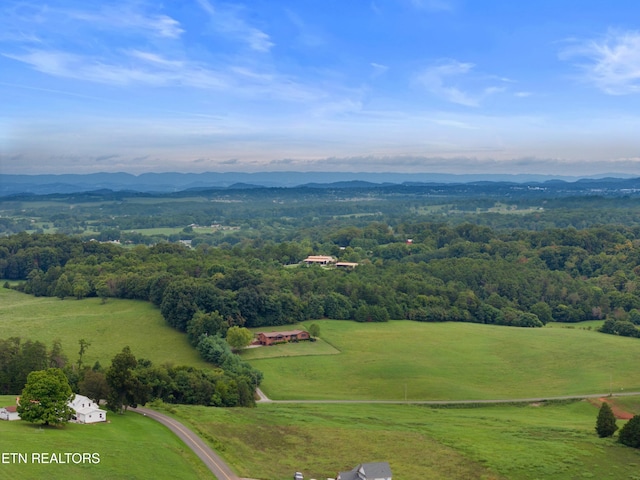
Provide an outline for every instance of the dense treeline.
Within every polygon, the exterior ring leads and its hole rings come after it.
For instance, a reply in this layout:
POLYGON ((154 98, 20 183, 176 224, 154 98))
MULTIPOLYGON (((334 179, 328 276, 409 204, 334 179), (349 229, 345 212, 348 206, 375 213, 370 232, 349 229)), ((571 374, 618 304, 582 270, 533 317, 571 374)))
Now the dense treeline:
POLYGON ((188 366, 156 365, 145 359, 136 359, 127 347, 115 357, 112 365, 105 370, 98 362, 92 367, 82 365, 82 355, 90 345, 81 340, 81 352, 77 362, 70 363, 59 341, 55 341, 49 350, 44 343, 12 337, 8 339, 0 339, 0 395, 19 394, 24 388, 29 373, 50 368, 62 369, 73 391, 87 396, 97 401, 105 398, 115 411, 124 403, 128 405, 144 404, 150 401, 159 399, 167 403, 193 404, 230 407, 255 405, 254 390, 261 380, 261 375, 232 354, 226 342, 216 341, 216 347, 221 353, 208 361, 223 366, 218 369, 200 369, 188 366), (113 381, 122 378, 126 369, 126 381, 113 381))
POLYGON ((25 385, 28 374, 34 371, 49 368, 63 368, 68 361, 62 352, 60 343, 56 341, 50 351, 43 342, 27 340, 23 342, 20 338, 15 337, 7 339, 0 339, 0 394, 5 395, 19 393, 25 385))
POLYGON ((60 235, 20 234, 0 239, 0 277, 26 281, 17 288, 35 295, 82 298, 88 296, 140 299, 156 303, 167 322, 180 331, 191 332, 192 342, 197 347, 200 334, 224 336, 226 327, 237 325, 252 327, 287 324, 307 319, 326 318, 371 321, 406 319, 421 321, 460 321, 532 327, 552 321, 575 322, 592 319, 611 319, 631 327, 610 329, 611 333, 624 334, 636 331, 633 322, 640 307, 640 292, 637 287, 640 261, 640 227, 607 226, 588 229, 555 228, 542 231, 516 230, 505 231, 468 223, 455 226, 443 223, 406 221, 391 228, 388 224, 376 221, 360 226, 337 225, 320 229, 299 229, 291 240, 276 242, 257 237, 217 248, 202 244, 193 250, 179 244, 164 243, 128 248, 60 235), (328 269, 297 265, 309 254, 335 255, 339 260, 360 263, 354 270, 328 269), (216 314, 216 320, 203 325, 201 314, 216 314))

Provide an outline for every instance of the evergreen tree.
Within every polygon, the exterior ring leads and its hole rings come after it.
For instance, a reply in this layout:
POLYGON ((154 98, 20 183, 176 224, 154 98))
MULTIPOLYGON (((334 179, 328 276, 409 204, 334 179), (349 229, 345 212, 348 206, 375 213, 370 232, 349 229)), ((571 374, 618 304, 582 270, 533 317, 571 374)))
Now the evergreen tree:
POLYGON ((622 428, 619 433, 618 441, 623 444, 632 447, 636 448, 640 448, 640 415, 636 415, 626 423, 622 428))
POLYGON ((616 419, 613 412, 611 408, 607 402, 603 402, 598 414, 596 426, 595 428, 597 433, 600 438, 609 437, 613 435, 618 428, 616 424, 616 419))

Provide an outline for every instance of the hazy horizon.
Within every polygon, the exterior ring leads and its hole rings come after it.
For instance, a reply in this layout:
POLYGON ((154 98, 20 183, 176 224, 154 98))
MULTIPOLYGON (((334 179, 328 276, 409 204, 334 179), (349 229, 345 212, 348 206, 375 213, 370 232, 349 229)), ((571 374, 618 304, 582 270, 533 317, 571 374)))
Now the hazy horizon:
POLYGON ((114 0, 95 4, 73 0, 54 0, 44 4, 27 0, 6 0, 0 8, 0 173, 18 174, 188 172, 345 171, 470 174, 539 174, 565 176, 590 176, 617 172, 640 175, 640 31, 636 24, 640 4, 620 1, 619 6, 588 0, 578 5, 548 0, 533 3, 477 2, 466 0, 385 0, 311 3, 282 0, 248 2, 207 0, 162 4, 140 0, 114 0))

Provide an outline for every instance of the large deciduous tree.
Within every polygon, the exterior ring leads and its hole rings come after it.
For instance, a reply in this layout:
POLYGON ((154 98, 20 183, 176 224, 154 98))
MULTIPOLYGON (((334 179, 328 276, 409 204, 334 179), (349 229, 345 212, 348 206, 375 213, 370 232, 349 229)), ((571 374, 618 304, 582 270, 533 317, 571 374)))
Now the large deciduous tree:
POLYGON ((249 345, 253 339, 253 335, 251 331, 246 328, 237 326, 232 326, 227 330, 227 334, 226 338, 227 342, 233 350, 238 350, 245 347, 249 345))
POLYGON ((595 429, 597 433, 600 438, 609 437, 613 435, 618 428, 616 424, 616 419, 614 414, 611 408, 607 402, 603 402, 598 415, 595 429))
POLYGON ((112 363, 106 374, 106 380, 109 387, 109 392, 107 400, 107 405, 111 411, 124 413, 128 406, 136 407, 139 404, 145 404, 148 398, 150 388, 143 384, 136 376, 134 370, 138 363, 129 346, 125 346, 123 350, 112 359, 112 363))
POLYGON ((31 372, 28 376, 26 385, 22 392, 17 410, 21 418, 29 422, 47 425, 58 425, 67 422, 72 412, 68 404, 74 396, 67 378, 62 370, 58 368, 49 368, 49 369, 31 372))
POLYGON ((225 335, 228 328, 228 324, 220 314, 216 311, 209 313, 198 311, 188 323, 187 326, 187 333, 189 341, 193 345, 197 345, 200 338, 203 335, 211 336, 219 334, 223 336, 225 335))
POLYGON ((308 331, 311 337, 319 337, 320 335, 320 326, 314 323, 310 325, 309 326, 308 331))
POLYGON ((89 369, 84 373, 84 377, 78 384, 79 393, 86 396, 99 403, 101 399, 107 399, 109 392, 109 386, 107 383, 105 374, 103 372, 91 369, 89 369))

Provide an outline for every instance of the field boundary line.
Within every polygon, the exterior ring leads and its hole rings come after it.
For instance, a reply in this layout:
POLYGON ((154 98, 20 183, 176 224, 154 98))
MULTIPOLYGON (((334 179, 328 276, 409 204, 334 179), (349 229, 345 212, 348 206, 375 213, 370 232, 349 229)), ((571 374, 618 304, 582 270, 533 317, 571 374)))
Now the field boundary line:
POLYGON ((466 405, 483 405, 523 403, 551 402, 555 401, 574 400, 580 400, 594 398, 603 398, 633 396, 640 396, 640 392, 600 393, 593 394, 573 395, 549 397, 516 398, 508 399, 444 400, 359 400, 337 399, 322 399, 276 400, 268 398, 261 392, 261 398, 256 402, 261 403, 290 404, 300 403, 317 404, 391 404, 447 406, 466 405))

